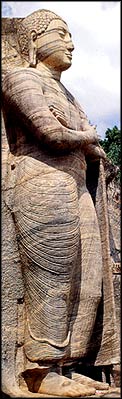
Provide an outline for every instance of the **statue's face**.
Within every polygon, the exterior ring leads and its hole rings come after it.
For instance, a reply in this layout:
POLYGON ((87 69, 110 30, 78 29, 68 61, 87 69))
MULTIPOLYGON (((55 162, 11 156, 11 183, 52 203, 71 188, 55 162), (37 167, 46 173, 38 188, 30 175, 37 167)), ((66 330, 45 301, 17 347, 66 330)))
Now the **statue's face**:
POLYGON ((72 42, 71 35, 69 31, 66 23, 59 19, 57 20, 52 20, 49 25, 47 29, 43 35, 37 37, 37 59, 41 61, 46 65, 58 71, 62 71, 67 69, 71 66, 72 58, 72 52, 74 49, 73 43, 72 42))

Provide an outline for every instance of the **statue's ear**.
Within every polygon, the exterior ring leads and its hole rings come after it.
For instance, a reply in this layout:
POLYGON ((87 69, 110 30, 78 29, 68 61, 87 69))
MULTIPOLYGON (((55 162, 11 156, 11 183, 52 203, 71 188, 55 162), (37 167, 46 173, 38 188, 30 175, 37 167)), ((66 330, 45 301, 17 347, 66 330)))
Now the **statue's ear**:
POLYGON ((35 68, 37 63, 36 56, 37 49, 36 47, 36 43, 37 35, 35 30, 32 30, 29 34, 29 65, 30 67, 34 67, 35 68))

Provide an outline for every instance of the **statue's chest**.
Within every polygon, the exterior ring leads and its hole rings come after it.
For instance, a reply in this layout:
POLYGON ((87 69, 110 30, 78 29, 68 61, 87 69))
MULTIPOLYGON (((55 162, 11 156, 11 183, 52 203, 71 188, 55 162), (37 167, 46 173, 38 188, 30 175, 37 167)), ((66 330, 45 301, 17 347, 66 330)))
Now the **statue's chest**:
POLYGON ((80 130, 81 126, 81 120, 78 108, 75 105, 73 96, 64 88, 59 84, 57 82, 52 85, 51 84, 45 85, 44 90, 44 95, 48 106, 50 110, 53 114, 62 124, 68 128, 76 130, 80 130))

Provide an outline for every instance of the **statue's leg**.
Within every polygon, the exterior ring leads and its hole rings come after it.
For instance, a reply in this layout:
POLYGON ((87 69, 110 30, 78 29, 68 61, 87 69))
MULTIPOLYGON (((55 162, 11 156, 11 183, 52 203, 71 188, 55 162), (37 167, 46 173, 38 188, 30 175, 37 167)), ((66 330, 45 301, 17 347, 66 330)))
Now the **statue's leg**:
POLYGON ((62 177, 62 172, 57 174, 52 179, 48 180, 47 175, 40 177, 39 181, 31 178, 24 186, 18 187, 16 202, 19 203, 19 208, 15 215, 15 220, 17 231, 18 242, 19 246, 25 285, 26 317, 25 352, 30 361, 57 361, 67 356, 68 351, 70 351, 69 345, 70 341, 70 328, 69 330, 70 319, 69 308, 71 307, 70 302, 70 296, 72 276, 76 265, 80 234, 79 223, 79 215, 76 185, 73 179, 69 177, 69 182, 62 177))
MULTIPOLYGON (((92 335, 94 329, 97 312, 100 301, 102 294, 102 255, 100 235, 97 217, 93 203, 90 195, 88 191, 84 188, 81 192, 79 200, 80 224, 81 247, 81 251, 79 254, 78 264, 79 266, 80 290, 79 294, 76 299, 77 303, 77 312, 74 308, 74 312, 72 325, 71 348, 71 357, 84 358, 87 354, 90 349, 90 339, 92 335)), ((78 292, 77 287, 77 281, 78 279, 75 273, 75 292, 78 292)), ((89 359, 92 361, 92 357, 89 359)), ((78 266, 77 271, 78 273, 78 266)))
MULTIPOLYGON (((77 300, 79 304, 77 308, 78 309, 72 328, 73 330, 71 338, 71 349, 72 357, 79 353, 79 357, 84 358, 84 355, 86 355, 90 349, 90 338, 93 332, 94 328, 97 311, 100 300, 102 293, 102 256, 100 235, 97 217, 93 202, 90 195, 88 191, 84 189, 81 193, 79 201, 80 215, 81 248, 81 252, 79 256, 80 272, 81 285, 80 290, 79 296, 77 300)), ((72 372, 70 377, 77 382, 89 386, 94 387, 99 390, 105 390, 109 388, 109 384, 103 383, 92 379, 80 374, 72 372)), ((77 276, 76 281, 77 283, 77 276)))

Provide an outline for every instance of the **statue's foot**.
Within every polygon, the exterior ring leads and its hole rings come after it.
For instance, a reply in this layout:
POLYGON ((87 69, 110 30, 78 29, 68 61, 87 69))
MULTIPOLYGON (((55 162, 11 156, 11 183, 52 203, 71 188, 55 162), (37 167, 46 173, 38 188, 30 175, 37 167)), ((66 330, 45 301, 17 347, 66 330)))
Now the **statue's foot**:
POLYGON ((94 380, 86 376, 73 372, 71 372, 71 376, 72 380, 78 383, 80 383, 84 385, 89 387, 93 387, 97 390, 108 390, 109 388, 109 384, 107 383, 102 382, 94 380))
POLYGON ((80 383, 80 384, 64 376, 59 375, 55 372, 48 372, 48 374, 44 377, 42 381, 40 377, 38 375, 38 377, 34 383, 33 390, 35 392, 46 394, 48 394, 63 397, 61 396, 68 397, 79 397, 90 396, 95 394, 96 390, 94 387, 89 387, 84 385, 80 383))

